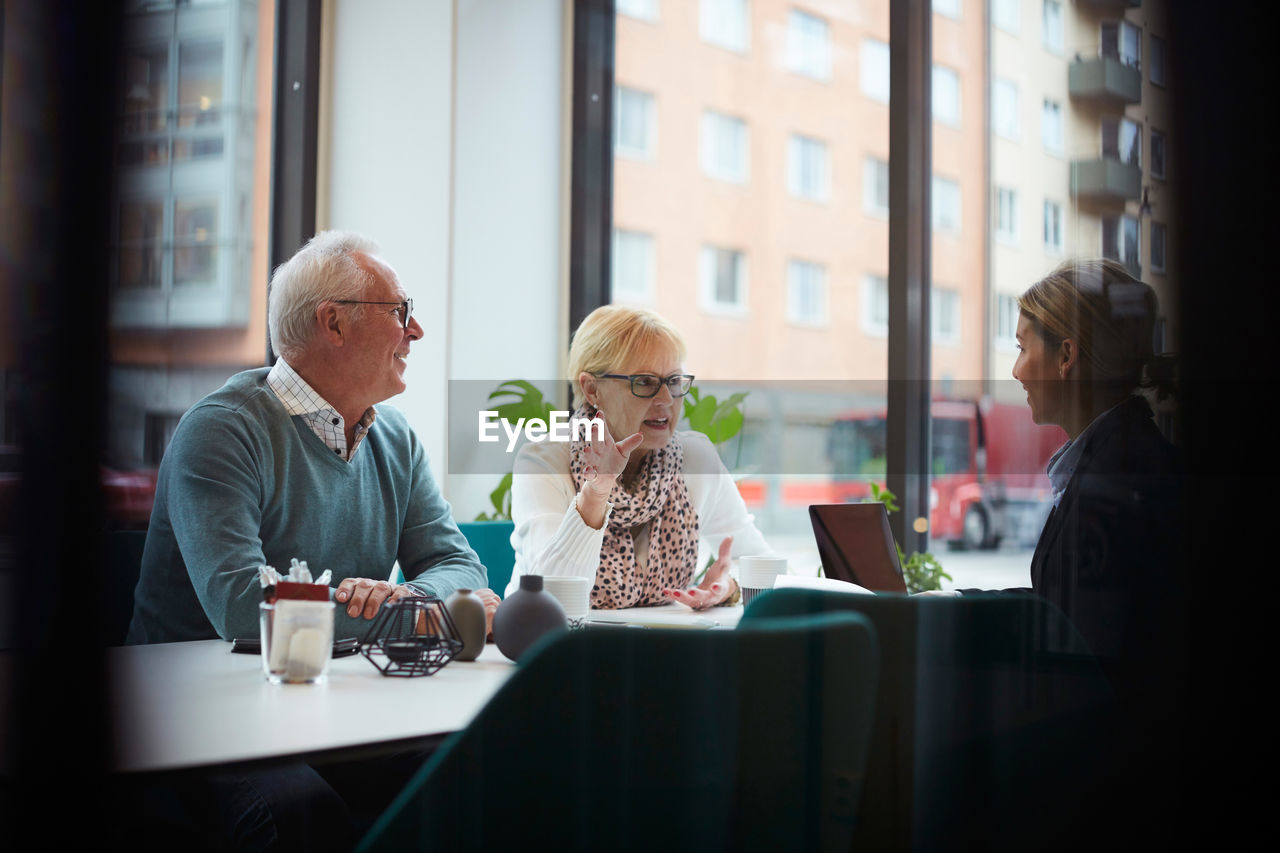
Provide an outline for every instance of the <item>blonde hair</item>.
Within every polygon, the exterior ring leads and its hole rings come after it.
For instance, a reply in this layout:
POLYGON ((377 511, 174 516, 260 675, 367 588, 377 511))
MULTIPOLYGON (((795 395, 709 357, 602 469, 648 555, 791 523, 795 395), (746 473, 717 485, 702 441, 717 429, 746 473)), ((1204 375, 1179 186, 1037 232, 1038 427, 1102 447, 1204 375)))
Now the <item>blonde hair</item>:
POLYGON ((1085 378, 1098 384, 1129 392, 1145 384, 1143 371, 1156 357, 1152 346, 1159 302, 1153 289, 1130 274, 1121 263, 1108 259, 1084 259, 1064 262, 1048 275, 1028 288, 1018 299, 1018 308, 1034 325, 1041 338, 1052 348, 1069 338, 1077 342, 1085 378))
POLYGON ((615 371, 651 350, 657 345, 669 348, 678 360, 683 361, 687 352, 684 339, 676 327, 656 313, 645 309, 619 305, 606 305, 596 309, 585 318, 574 333, 569 353, 568 368, 574 390, 574 409, 580 408, 586 398, 579 379, 581 372, 596 375, 615 371))

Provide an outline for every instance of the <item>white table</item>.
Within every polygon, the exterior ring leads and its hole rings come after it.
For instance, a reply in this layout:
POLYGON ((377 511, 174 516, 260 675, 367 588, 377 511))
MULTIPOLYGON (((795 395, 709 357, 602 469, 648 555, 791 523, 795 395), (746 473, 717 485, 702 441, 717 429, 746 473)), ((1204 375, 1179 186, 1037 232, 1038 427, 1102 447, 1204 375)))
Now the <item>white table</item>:
MULTIPOLYGON (((264 679, 258 654, 233 654, 227 642, 212 640, 109 648, 107 658, 115 719, 116 769, 126 772, 168 770, 347 749, 440 737, 466 727, 515 669, 492 643, 475 662, 452 661, 431 676, 407 678, 383 676, 360 654, 331 660, 327 683, 272 685, 264 679)), ((590 612, 589 623, 652 628, 733 628, 742 612, 741 606, 695 612, 672 602, 664 606, 590 612)))
POLYGON ((327 683, 274 685, 264 679, 259 655, 232 653, 226 641, 203 641, 111 648, 107 655, 116 721, 116 769, 124 771, 166 770, 317 752, 445 735, 465 727, 514 671, 514 667, 491 643, 475 662, 452 661, 430 677, 383 677, 366 658, 358 654, 332 660, 327 683))

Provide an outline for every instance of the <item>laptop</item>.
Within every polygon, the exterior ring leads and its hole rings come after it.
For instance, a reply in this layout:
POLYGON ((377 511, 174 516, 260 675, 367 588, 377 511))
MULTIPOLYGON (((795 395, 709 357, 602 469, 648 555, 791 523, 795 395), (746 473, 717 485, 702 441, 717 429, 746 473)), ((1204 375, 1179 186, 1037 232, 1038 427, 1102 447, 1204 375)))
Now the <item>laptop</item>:
POLYGON ((886 509, 882 502, 810 505, 809 512, 825 576, 856 584, 874 592, 907 593, 895 542, 890 529, 886 509))

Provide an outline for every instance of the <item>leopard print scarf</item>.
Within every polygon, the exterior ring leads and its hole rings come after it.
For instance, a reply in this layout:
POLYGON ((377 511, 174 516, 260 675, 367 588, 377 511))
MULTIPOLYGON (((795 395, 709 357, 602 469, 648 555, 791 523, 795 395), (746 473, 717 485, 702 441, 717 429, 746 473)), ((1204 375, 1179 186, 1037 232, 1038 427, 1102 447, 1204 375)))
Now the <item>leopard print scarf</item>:
MULTIPOLYGON (((665 448, 647 453, 629 489, 618 480, 607 499, 612 505, 591 597, 591 607, 598 609, 611 609, 662 604, 666 602, 662 589, 685 589, 692 579, 697 564, 699 520, 691 502, 683 474, 683 446, 674 433, 665 448), (649 523, 649 552, 647 565, 642 571, 637 567, 632 529, 649 523)), ((584 482, 582 456, 583 440, 570 443, 570 470, 576 492, 580 491, 584 482)), ((593 418, 597 410, 588 404, 574 413, 573 418, 593 418)))

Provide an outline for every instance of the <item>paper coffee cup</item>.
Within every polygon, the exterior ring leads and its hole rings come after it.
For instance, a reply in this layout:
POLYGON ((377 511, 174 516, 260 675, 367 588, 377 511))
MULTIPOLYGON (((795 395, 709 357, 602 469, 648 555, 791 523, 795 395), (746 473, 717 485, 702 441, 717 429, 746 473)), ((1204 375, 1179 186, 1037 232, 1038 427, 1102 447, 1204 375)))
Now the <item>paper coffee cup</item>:
POLYGON ((559 601, 569 620, 580 620, 589 613, 591 583, 589 579, 579 576, 543 576, 543 589, 559 601))
POLYGON ((746 556, 738 558, 738 581, 742 591, 742 601, 745 606, 760 592, 773 588, 776 577, 787 573, 787 561, 785 557, 771 556, 746 556))

